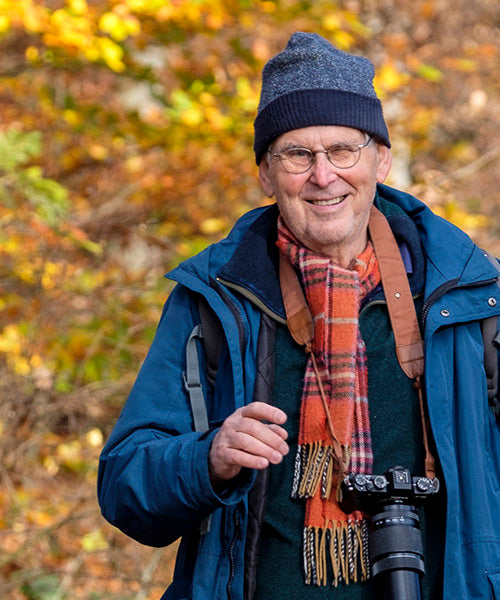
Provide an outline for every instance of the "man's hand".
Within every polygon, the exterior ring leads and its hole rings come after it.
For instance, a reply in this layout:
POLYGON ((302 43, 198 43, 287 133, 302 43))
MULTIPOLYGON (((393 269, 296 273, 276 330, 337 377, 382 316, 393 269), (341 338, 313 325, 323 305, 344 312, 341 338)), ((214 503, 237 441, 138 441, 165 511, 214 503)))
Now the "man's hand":
POLYGON ((236 476, 242 468, 259 469, 264 469, 270 464, 278 464, 289 451, 289 447, 285 441, 288 434, 281 426, 287 419, 286 414, 281 410, 268 404, 260 402, 254 402, 248 405, 238 409, 225 420, 213 440, 209 457, 211 482, 214 484, 222 480, 227 480, 236 476))

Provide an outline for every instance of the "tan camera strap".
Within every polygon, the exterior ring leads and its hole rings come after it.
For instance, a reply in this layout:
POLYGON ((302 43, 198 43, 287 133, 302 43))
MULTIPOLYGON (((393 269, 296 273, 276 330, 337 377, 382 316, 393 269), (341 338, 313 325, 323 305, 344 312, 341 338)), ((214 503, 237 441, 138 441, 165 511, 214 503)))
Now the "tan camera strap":
MULTIPOLYGON (((418 321, 405 267, 396 241, 386 218, 379 210, 372 206, 368 228, 378 262, 391 324, 395 339, 396 353, 400 366, 407 376, 415 381, 415 386, 418 392, 422 419, 426 477, 435 478, 435 462, 429 447, 429 434, 430 426, 425 413, 425 405, 423 395, 422 377, 424 370, 424 359, 423 344, 418 321)), ((294 340, 305 347, 306 352, 311 356, 334 446, 338 444, 326 399, 320 380, 312 347, 314 332, 314 323, 301 286, 294 268, 280 252, 280 282, 289 330, 294 340)))

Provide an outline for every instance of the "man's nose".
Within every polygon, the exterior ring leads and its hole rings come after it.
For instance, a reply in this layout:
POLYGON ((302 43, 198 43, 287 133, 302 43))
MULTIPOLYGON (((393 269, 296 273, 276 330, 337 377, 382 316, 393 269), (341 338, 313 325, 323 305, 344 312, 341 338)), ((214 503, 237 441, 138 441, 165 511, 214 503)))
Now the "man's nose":
POLYGON ((336 170, 333 164, 329 161, 325 152, 317 152, 315 156, 315 160, 311 168, 310 181, 319 187, 323 188, 327 186, 338 177, 336 170))

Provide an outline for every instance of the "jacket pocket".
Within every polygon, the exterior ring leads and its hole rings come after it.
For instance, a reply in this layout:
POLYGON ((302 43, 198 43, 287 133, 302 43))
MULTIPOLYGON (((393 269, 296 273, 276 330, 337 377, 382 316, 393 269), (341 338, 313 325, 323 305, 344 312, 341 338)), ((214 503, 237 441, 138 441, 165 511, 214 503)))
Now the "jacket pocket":
POLYGON ((490 586, 490 596, 492 600, 500 600, 500 568, 486 571, 486 575, 490 586))

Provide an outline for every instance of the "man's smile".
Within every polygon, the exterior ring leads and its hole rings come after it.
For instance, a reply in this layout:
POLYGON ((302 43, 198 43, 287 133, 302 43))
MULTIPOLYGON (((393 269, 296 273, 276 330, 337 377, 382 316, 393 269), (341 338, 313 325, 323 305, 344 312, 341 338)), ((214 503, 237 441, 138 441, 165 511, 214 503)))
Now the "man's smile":
POLYGON ((319 200, 311 199, 307 200, 308 203, 318 206, 332 206, 341 203, 347 196, 347 194, 343 195, 328 199, 317 199, 319 200))

